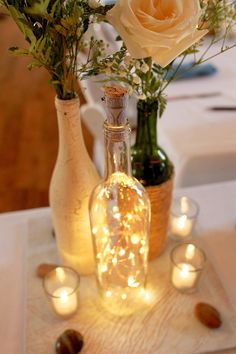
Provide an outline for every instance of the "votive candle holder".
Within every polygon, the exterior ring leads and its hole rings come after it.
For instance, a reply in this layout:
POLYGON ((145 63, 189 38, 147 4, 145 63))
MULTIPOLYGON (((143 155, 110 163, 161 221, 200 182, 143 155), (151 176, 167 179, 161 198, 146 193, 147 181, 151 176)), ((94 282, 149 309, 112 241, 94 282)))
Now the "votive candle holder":
POLYGON ((198 283, 204 268, 206 260, 206 256, 204 251, 199 247, 192 243, 182 243, 175 246, 171 252, 170 258, 171 260, 171 282, 174 287, 179 291, 185 293, 191 293, 197 290, 198 283))
POLYGON ((75 314, 78 308, 78 294, 79 290, 80 278, 79 274, 74 270, 72 268, 60 266, 49 272, 43 279, 43 287, 48 300, 51 307, 56 315, 67 318, 75 314))
POLYGON ((197 203, 192 199, 186 196, 180 196, 182 197, 175 198, 172 203, 170 219, 170 237, 177 241, 182 241, 186 242, 186 240, 190 239, 193 233, 196 222, 199 212, 199 207, 197 203))

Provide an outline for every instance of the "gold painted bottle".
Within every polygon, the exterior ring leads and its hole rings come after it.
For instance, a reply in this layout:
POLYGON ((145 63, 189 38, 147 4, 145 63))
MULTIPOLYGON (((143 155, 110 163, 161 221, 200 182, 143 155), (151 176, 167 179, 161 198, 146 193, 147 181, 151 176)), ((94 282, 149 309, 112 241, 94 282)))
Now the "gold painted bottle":
POLYGON ((128 100, 128 95, 126 89, 117 87, 106 87, 104 100, 106 105, 107 119, 104 124, 105 156, 106 170, 104 180, 93 190, 90 200, 90 219, 96 264, 96 270, 98 286, 104 304, 108 310, 115 314, 126 315, 134 312, 142 306, 145 290, 147 270, 148 245, 150 217, 150 203, 145 189, 131 174, 130 143, 130 128, 126 118, 126 108, 128 100))

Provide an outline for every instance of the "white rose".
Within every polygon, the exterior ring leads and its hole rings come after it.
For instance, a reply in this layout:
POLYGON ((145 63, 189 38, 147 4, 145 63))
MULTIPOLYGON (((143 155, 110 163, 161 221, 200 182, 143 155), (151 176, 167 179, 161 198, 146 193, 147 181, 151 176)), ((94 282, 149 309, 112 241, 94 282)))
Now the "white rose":
POLYGON ((159 0, 155 1, 151 0, 117 0, 116 4, 107 14, 107 19, 116 29, 124 41, 130 54, 135 58, 139 58, 152 57, 155 62, 163 67, 167 65, 185 50, 203 37, 209 31, 205 30, 197 30, 198 23, 201 15, 201 10, 199 0, 159 0))

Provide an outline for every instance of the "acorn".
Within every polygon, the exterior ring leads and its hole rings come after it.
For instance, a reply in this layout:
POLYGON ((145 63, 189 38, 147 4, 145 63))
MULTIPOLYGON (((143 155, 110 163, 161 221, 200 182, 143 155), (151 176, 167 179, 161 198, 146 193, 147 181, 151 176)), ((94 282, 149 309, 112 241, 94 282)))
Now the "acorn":
POLYGON ((58 338, 56 341, 55 346, 55 350, 57 354, 78 354, 82 350, 84 342, 83 337, 80 332, 77 331, 72 329, 68 329, 62 333, 58 338))
POLYGON ((36 275, 40 278, 44 278, 45 275, 51 271, 58 267, 58 265, 57 264, 43 263, 39 265, 38 266, 36 270, 36 275))
POLYGON ((203 324, 209 328, 214 329, 218 328, 221 326, 222 322, 221 317, 219 312, 216 308, 209 304, 205 303, 197 303, 195 307, 195 314, 198 320, 203 324))

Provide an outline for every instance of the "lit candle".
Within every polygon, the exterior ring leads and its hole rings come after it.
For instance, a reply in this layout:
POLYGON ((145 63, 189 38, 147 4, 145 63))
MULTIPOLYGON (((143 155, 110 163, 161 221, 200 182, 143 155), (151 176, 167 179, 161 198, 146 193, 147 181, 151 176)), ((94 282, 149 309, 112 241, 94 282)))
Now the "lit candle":
POLYGON ((170 225, 171 229, 171 235, 172 235, 174 239, 181 239, 186 238, 191 235, 198 213, 198 206, 196 202, 187 197, 183 196, 184 197, 177 198, 173 200, 173 202, 171 212, 171 221, 170 225))
POLYGON ((77 309, 78 305, 78 301, 77 294, 73 289, 74 288, 69 287, 65 286, 67 287, 61 287, 55 290, 52 295, 52 304, 56 313, 61 316, 69 316, 73 314, 77 309))
POLYGON ((172 234, 176 236, 182 237, 182 238, 186 237, 191 234, 193 224, 192 221, 193 220, 188 219, 187 215, 183 215, 179 217, 172 217, 171 228, 172 234))
POLYGON ((195 284, 197 280, 197 274, 196 269, 190 264, 184 263, 180 263, 173 267, 172 276, 172 282, 175 287, 180 290, 184 290, 194 288, 195 284))
POLYGON ((205 253, 197 246, 191 243, 181 243, 172 249, 170 256, 172 264, 171 280, 174 287, 179 290, 183 292, 189 293, 195 291, 205 263, 206 259, 205 253))

